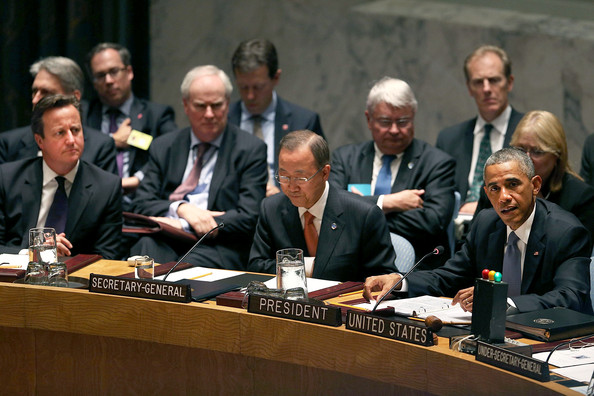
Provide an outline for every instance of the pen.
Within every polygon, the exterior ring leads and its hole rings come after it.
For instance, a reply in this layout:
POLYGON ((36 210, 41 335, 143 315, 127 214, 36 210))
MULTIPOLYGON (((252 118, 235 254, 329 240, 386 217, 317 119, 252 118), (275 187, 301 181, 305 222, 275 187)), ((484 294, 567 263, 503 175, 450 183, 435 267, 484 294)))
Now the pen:
POLYGON ((212 272, 208 272, 210 273, 206 273, 195 277, 190 278, 190 280, 194 280, 200 278, 205 277, 209 275, 212 275, 212 272))
POLYGON ((362 294, 363 290, 358 290, 356 291, 350 292, 348 293, 340 294, 339 297, 355 295, 360 294, 362 294))
POLYGON ((0 264, 0 268, 7 269, 16 269, 21 268, 21 265, 0 264))

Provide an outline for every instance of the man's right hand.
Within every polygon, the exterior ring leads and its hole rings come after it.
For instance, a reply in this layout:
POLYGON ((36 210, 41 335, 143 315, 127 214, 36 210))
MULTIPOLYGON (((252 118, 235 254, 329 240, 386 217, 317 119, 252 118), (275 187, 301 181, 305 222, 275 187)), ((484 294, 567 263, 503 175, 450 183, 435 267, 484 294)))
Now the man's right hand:
POLYGON ((385 294, 400 280, 402 276, 396 273, 374 276, 367 278, 364 285, 363 293, 363 297, 368 301, 377 301, 371 293, 380 291, 380 293, 377 297, 379 298, 385 294))
POLYGON ((112 134, 112 139, 113 137, 116 147, 116 148, 123 149, 130 147, 127 142, 132 130, 131 125, 131 118, 126 118, 121 124, 116 132, 112 134))
POLYGON ((178 216, 186 220, 198 236, 203 235, 219 224, 214 219, 214 217, 222 215, 226 212, 213 211, 205 210, 188 203, 184 203, 178 206, 177 212, 178 216))
POLYGON ((382 208, 384 213, 397 212, 402 212, 423 207, 424 200, 423 202, 422 196, 426 191, 422 189, 412 189, 408 190, 404 190, 396 193, 386 194, 385 193, 382 208))

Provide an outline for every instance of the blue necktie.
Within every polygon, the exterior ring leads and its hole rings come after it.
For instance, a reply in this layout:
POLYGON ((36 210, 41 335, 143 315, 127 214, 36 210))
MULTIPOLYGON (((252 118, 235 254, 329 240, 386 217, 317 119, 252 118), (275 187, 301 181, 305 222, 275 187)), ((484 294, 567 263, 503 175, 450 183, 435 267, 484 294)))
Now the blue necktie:
POLYGON ((515 232, 511 232, 508 238, 507 248, 504 255, 503 264, 502 280, 508 283, 508 295, 509 297, 521 295, 521 253, 517 245, 519 239, 515 232))
POLYGON ((68 214, 68 197, 67 197, 64 184, 65 178, 61 176, 57 176, 56 179, 58 186, 44 226, 54 228, 57 234, 65 232, 65 227, 68 214))
POLYGON ((481 141, 474 175, 472 184, 470 187, 466 202, 476 202, 480 197, 480 191, 484 183, 483 180, 483 176, 484 166, 488 158, 492 153, 490 139, 490 134, 493 128, 492 124, 486 124, 484 127, 484 135, 481 141))
POLYGON ((392 178, 391 169, 391 162, 397 157, 394 155, 382 155, 382 166, 378 174, 375 187, 374 194, 375 195, 389 194, 391 191, 391 182, 392 178))

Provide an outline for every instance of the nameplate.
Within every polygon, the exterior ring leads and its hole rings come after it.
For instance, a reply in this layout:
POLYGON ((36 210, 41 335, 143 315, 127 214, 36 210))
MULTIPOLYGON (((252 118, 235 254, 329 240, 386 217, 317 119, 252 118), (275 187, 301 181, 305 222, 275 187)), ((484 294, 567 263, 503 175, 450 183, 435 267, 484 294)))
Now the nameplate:
POLYGON ((549 381, 549 369, 548 364, 539 360, 528 357, 519 353, 514 352, 480 341, 477 346, 476 360, 509 371, 543 382, 549 381))
POLYGON ((289 300, 266 296, 250 295, 248 303, 248 312, 277 317, 331 326, 337 327, 342 325, 341 309, 324 305, 317 305, 306 302, 289 300))
POLYGON ((346 329, 401 341, 424 346, 433 346, 433 332, 425 326, 424 322, 419 322, 419 324, 406 322, 402 320, 385 318, 362 311, 348 310, 345 325, 346 329))
POLYGON ((182 302, 187 303, 191 301, 191 290, 189 285, 185 285, 169 282, 154 280, 147 280, 119 277, 96 274, 91 274, 89 282, 89 291, 99 293, 136 297, 177 302, 182 302))

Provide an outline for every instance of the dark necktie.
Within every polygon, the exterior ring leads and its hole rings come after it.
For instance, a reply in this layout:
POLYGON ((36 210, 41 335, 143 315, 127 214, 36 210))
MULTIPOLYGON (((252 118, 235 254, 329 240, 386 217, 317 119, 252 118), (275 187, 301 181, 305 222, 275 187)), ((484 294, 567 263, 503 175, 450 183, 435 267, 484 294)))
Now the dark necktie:
POLYGON ((397 157, 394 155, 382 155, 382 166, 378 174, 375 187, 374 194, 375 195, 389 194, 391 191, 391 183, 392 179, 391 168, 391 162, 397 157))
POLYGON ((263 137, 262 127, 261 122, 262 124, 262 116, 260 115, 254 115, 252 116, 253 124, 253 135, 261 139, 261 140, 265 139, 263 137))
POLYGON ((58 186, 46 220, 45 226, 54 228, 57 234, 65 232, 65 227, 68 214, 68 200, 64 186, 65 178, 61 176, 57 176, 56 179, 58 186))
MULTIPOLYGON (((116 108, 111 108, 108 110, 109 118, 109 133, 112 134, 117 132, 118 128, 117 119, 120 114, 120 110, 116 108)), ((123 178, 123 166, 124 158, 123 160, 124 152, 125 151, 117 149, 117 153, 116 158, 119 176, 123 178)))
POLYGON ((199 182, 203 163, 202 165, 204 155, 210 146, 210 143, 201 143, 196 146, 196 158, 193 167, 188 176, 176 189, 169 197, 169 201, 176 201, 183 200, 187 194, 191 192, 195 189, 199 182))
POLYGON ((308 210, 304 214, 304 234, 308 251, 311 258, 316 256, 318 241, 318 235, 317 231, 313 222, 315 218, 308 210))
POLYGON ((490 134, 493 128, 492 124, 486 124, 484 127, 484 135, 481 141, 474 175, 472 184, 470 187, 466 202, 476 202, 480 197, 480 190, 483 185, 483 172, 486 161, 491 154, 492 153, 490 139, 490 134))
POLYGON ((521 253, 517 245, 519 239, 515 232, 511 232, 508 238, 507 248, 504 255, 503 264, 502 280, 508 283, 508 295, 509 297, 521 295, 521 253))

